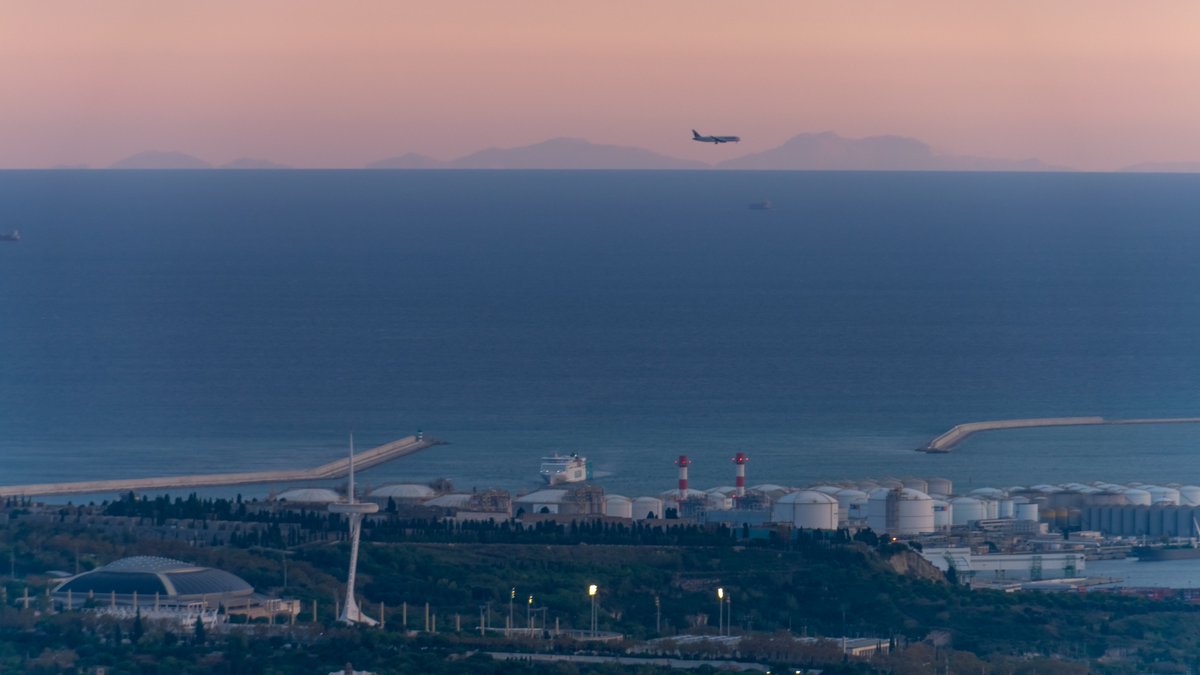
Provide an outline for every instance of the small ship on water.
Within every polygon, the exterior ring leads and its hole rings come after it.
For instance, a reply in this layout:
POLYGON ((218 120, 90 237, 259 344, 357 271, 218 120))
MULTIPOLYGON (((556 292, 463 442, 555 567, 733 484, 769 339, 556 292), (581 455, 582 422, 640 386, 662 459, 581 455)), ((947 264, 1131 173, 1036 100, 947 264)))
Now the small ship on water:
POLYGON ((0 241, 11 241, 15 242, 21 240, 21 236, 18 230, 14 229, 7 233, 0 233, 0 241))

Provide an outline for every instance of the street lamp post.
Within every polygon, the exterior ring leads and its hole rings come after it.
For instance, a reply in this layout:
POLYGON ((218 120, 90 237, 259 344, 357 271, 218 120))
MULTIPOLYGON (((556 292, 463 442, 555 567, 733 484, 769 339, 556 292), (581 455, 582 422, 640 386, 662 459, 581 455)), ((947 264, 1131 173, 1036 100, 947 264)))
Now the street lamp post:
POLYGON ((510 634, 511 629, 514 628, 513 621, 513 605, 515 598, 515 587, 513 587, 510 592, 509 615, 508 620, 508 624, 506 628, 506 636, 510 634))
POLYGON ((723 625, 722 621, 724 610, 724 604, 725 592, 723 587, 719 587, 717 590, 718 604, 718 636, 723 635, 723 625))
POLYGON ((528 596, 527 609, 527 629, 532 629, 532 621, 531 617, 533 602, 533 596, 532 594, 528 596))
POLYGON ((661 634, 661 602, 660 597, 656 595, 654 601, 655 601, 656 615, 656 633, 661 634))
POLYGON ((591 584, 588 588, 588 594, 591 600, 591 631, 594 638, 597 631, 597 621, 596 598, 598 588, 596 584, 591 584))

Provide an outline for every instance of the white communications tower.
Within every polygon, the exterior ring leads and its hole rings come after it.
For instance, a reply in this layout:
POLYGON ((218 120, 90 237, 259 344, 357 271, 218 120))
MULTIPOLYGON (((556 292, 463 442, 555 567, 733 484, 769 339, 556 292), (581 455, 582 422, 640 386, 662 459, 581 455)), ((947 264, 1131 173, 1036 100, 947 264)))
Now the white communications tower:
POLYGON ((356 501, 354 474, 354 449, 353 434, 350 438, 348 486, 346 501, 330 504, 329 511, 335 513, 344 514, 348 517, 351 549, 347 582, 346 597, 338 620, 343 623, 376 625, 377 621, 364 614, 358 606, 355 596, 355 585, 357 561, 362 520, 365 514, 378 512, 378 505, 373 503, 361 503, 356 501))

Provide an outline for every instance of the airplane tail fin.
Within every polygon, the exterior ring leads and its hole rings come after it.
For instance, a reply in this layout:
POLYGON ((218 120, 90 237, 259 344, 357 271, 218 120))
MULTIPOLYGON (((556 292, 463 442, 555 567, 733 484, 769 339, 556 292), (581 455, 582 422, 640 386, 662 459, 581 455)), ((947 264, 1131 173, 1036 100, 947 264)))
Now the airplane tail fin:
POLYGON ((693 138, 698 138, 701 136, 697 131, 693 129, 692 131, 693 135, 693 138))

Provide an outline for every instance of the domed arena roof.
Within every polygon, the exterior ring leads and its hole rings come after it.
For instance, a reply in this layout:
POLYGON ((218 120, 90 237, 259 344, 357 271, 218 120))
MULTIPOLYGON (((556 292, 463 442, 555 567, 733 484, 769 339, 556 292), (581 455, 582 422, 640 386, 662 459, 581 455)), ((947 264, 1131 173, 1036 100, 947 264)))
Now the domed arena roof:
POLYGON ((284 501, 298 503, 334 503, 341 501, 341 497, 336 491, 325 488, 295 488, 286 490, 278 494, 275 499, 278 501, 284 501))
POLYGON ((437 492, 427 485, 415 484, 394 484, 380 487, 370 492, 370 496, 374 498, 421 499, 426 499, 436 497, 437 492))
POLYGON ((69 591, 77 600, 92 595, 102 600, 115 594, 122 604, 129 604, 129 600, 136 592, 146 603, 157 595, 163 600, 175 604, 206 600, 213 604, 251 595, 254 590, 246 581, 226 571, 198 566, 169 558, 146 556, 137 556, 118 560, 96 569, 70 578, 55 590, 55 597, 65 597, 69 591))

